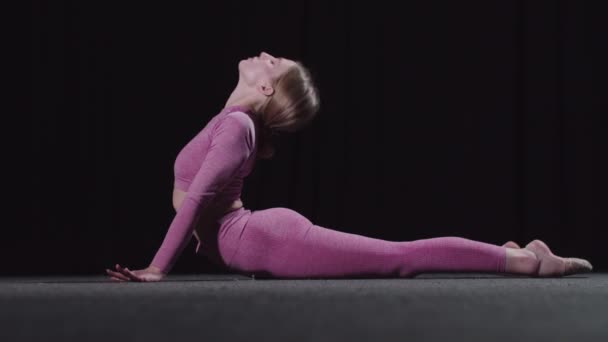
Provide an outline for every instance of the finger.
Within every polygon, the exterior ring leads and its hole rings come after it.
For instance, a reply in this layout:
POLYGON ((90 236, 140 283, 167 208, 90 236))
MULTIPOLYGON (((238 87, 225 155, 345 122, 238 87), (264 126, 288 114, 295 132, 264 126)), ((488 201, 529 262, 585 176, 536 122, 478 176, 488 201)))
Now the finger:
POLYGON ((106 269, 106 271, 107 273, 118 277, 122 277, 126 278, 127 277, 120 272, 113 271, 109 269, 106 269))
POLYGON ((133 273, 128 270, 128 268, 123 268, 118 264, 116 264, 117 271, 118 270, 119 270, 121 274, 128 278, 128 280, 139 280, 133 273))
POLYGON ((106 273, 113 276, 118 277, 125 278, 127 277, 118 272, 110 270, 111 269, 106 269, 106 273))
POLYGON ((125 280, 129 281, 129 278, 123 274, 119 272, 112 271, 108 269, 106 269, 106 272, 110 275, 114 277, 116 277, 125 280))
POLYGON ((120 281, 123 282, 127 280, 125 280, 112 275, 109 275, 109 278, 114 282, 120 281))
POLYGON ((142 281, 142 279, 127 268, 125 268, 124 271, 133 279, 138 281, 142 281))
POLYGON ((123 275, 116 273, 111 273, 109 274, 112 278, 113 277, 126 281, 130 281, 131 280, 127 277, 123 275))

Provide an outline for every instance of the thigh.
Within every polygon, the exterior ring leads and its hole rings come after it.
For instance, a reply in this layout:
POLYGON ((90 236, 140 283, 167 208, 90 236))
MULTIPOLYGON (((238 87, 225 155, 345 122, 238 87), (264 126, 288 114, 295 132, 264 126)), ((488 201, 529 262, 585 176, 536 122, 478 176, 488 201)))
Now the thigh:
POLYGON ((243 233, 243 242, 248 241, 252 244, 259 244, 261 248, 267 247, 278 248, 286 244, 295 239, 299 239, 304 237, 307 231, 313 224, 309 219, 296 211, 288 208, 280 207, 266 209, 252 212, 243 233))
POLYGON ((374 275, 381 274, 385 275, 394 274, 403 260, 399 243, 336 230, 315 225, 307 218, 295 211, 287 208, 273 208, 253 213, 247 223, 240 241, 240 245, 231 264, 235 269, 260 276, 297 277, 332 277, 374 275))
POLYGON ((293 209, 281 207, 276 207, 268 209, 253 211, 249 219, 248 226, 263 233, 280 239, 283 236, 295 233, 309 227, 312 223, 309 219, 293 209))

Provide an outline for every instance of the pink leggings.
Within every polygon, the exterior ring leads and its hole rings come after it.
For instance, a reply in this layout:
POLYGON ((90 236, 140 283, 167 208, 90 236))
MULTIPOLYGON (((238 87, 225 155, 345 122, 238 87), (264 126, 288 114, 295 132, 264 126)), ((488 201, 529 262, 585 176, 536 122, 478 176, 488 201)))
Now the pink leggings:
POLYGON ((505 272, 506 248, 500 246, 459 237, 441 237, 408 241, 388 241, 330 229, 315 225, 304 216, 289 208, 276 207, 268 209, 252 211, 242 208, 227 214, 213 224, 205 224, 201 238, 202 243, 197 253, 202 252, 214 262, 240 274, 266 278, 330 278, 411 277, 424 272, 505 272))

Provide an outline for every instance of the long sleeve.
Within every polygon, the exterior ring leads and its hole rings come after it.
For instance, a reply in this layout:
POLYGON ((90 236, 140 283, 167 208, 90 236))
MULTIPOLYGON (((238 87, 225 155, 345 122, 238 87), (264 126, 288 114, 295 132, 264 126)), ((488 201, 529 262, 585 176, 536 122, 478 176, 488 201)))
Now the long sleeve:
POLYGON ((195 176, 181 205, 178 210, 158 251, 150 264, 159 268, 166 275, 174 265, 177 259, 190 240, 201 213, 207 208, 214 198, 230 181, 240 170, 253 151, 250 126, 243 115, 227 115, 219 124, 211 138, 210 146, 199 170, 195 176))

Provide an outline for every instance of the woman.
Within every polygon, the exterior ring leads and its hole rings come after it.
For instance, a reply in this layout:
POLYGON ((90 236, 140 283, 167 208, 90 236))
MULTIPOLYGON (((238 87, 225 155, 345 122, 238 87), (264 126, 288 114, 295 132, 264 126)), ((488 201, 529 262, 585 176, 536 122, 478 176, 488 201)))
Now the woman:
POLYGON ((105 269, 112 279, 119 281, 160 281, 166 276, 193 235, 198 239, 196 253, 202 252, 214 262, 241 274, 285 278, 365 277, 386 276, 411 277, 423 272, 439 271, 512 273, 534 276, 560 276, 591 271, 592 265, 584 259, 559 257, 553 254, 546 244, 536 239, 523 248, 511 241, 500 246, 453 236, 407 241, 388 241, 334 230, 315 225, 304 216, 288 208, 275 208, 253 211, 244 208, 240 198, 244 178, 250 173, 257 158, 271 158, 274 152, 268 137, 275 132, 292 132, 308 124, 319 110, 319 96, 309 71, 299 62, 284 58, 277 58, 263 52, 258 56, 239 62, 239 82, 222 110, 181 150, 176 159, 173 203, 176 213, 160 248, 148 268, 132 271, 117 264, 116 271, 105 269))

